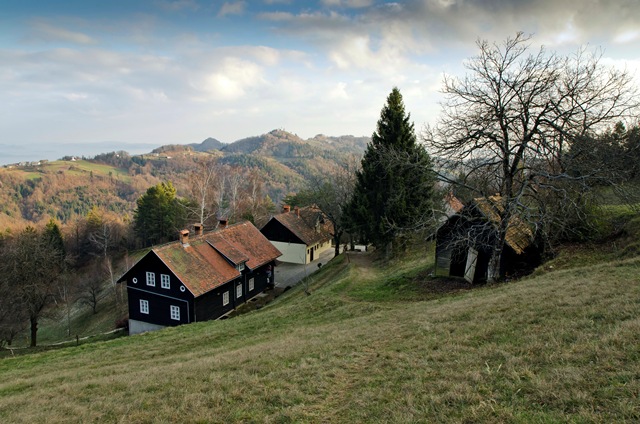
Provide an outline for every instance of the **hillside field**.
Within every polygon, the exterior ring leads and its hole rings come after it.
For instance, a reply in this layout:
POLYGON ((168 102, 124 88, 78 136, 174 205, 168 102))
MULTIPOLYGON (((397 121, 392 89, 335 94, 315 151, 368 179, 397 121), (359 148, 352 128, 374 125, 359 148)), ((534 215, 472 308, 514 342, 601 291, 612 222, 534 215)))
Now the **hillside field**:
POLYGON ((472 288, 455 285, 455 290, 432 290, 440 284, 448 288, 451 282, 429 278, 434 252, 419 251, 413 256, 384 266, 365 253, 337 257, 313 276, 308 297, 301 284, 261 310, 228 320, 199 323, 146 334, 0 360, 0 422, 248 422, 542 422, 638 422, 640 418, 640 257, 574 266, 562 258, 546 265, 533 276, 516 282, 472 288))

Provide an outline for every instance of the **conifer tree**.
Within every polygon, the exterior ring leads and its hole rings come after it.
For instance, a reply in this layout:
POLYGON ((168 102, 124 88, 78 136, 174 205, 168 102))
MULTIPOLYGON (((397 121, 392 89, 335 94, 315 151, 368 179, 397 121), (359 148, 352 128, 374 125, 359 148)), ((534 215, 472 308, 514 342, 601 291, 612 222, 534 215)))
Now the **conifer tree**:
POLYGON ((346 210, 351 232, 358 234, 367 242, 371 242, 378 247, 389 248, 394 240, 422 228, 432 220, 434 179, 430 157, 421 145, 417 144, 414 126, 410 121, 410 114, 406 113, 401 93, 398 88, 394 88, 389 95, 381 115, 361 163, 361 170, 356 173, 357 180, 355 190, 346 210))
POLYGON ((170 181, 168 182, 163 182, 149 188, 146 193, 137 200, 137 207, 134 217, 134 228, 136 233, 142 240, 145 245, 150 245, 156 243, 161 243, 175 238, 178 230, 182 228, 185 224, 185 207, 183 202, 176 197, 176 189, 170 181))

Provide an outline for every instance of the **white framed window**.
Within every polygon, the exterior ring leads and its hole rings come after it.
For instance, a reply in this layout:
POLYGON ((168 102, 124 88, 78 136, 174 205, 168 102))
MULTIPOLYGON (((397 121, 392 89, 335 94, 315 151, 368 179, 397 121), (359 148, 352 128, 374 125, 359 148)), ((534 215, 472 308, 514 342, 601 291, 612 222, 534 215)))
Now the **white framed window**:
POLYGON ((250 278, 249 280, 248 287, 248 291, 253 291, 255 288, 254 282, 254 278, 250 278))
POLYGON ((146 284, 149 286, 154 286, 155 288, 155 273, 151 272, 146 272, 146 284))
POLYGON ((240 285, 236 286, 236 294, 237 298, 243 297, 242 296, 242 284, 238 284, 240 285))
POLYGON ((245 268, 245 264, 243 263, 239 263, 237 267, 238 271, 243 271, 245 268))
POLYGON ((222 299, 223 306, 225 306, 229 304, 229 291, 227 291, 223 293, 223 301, 222 299))
POLYGON ((149 314, 149 305, 148 300, 146 300, 140 299, 140 313, 145 314, 149 314))
POLYGON ((170 276, 165 274, 161 274, 161 287, 164 289, 170 289, 170 276))
POLYGON ((180 320, 180 310, 179 306, 171 305, 170 308, 170 316, 172 320, 180 320))

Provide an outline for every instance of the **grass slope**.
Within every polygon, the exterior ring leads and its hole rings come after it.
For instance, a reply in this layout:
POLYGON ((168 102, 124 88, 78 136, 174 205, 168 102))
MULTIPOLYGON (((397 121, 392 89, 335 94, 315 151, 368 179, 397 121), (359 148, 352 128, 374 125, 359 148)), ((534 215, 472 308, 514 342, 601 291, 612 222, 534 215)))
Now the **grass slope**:
POLYGON ((430 262, 417 258, 383 267, 373 265, 363 256, 353 256, 348 263, 343 257, 326 265, 313 279, 311 296, 305 296, 300 285, 261 310, 229 320, 194 324, 127 338, 0 360, 0 422, 13 422, 265 422, 637 422, 640 418, 640 295, 639 258, 554 271, 525 280, 441 296, 431 296, 409 283, 424 280, 430 262))

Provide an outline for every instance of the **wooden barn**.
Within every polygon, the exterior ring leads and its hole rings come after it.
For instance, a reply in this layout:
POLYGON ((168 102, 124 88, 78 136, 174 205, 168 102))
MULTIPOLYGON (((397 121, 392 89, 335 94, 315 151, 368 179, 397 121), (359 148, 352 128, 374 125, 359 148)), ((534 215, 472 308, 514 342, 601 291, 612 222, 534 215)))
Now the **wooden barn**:
POLYGON ((252 223, 244 222, 228 226, 222 221, 217 231, 204 234, 201 225, 196 225, 193 236, 186 230, 181 231, 179 241, 154 248, 139 261, 117 281, 127 283, 129 315, 129 333, 134 334, 166 327, 219 318, 263 291, 273 283, 275 261, 281 254, 260 232, 252 223))
POLYGON ((284 206, 282 213, 274 216, 262 227, 261 232, 283 255, 278 259, 283 262, 302 264, 307 264, 317 259, 322 252, 331 248, 332 234, 333 227, 318 208, 312 206, 300 208, 296 207, 292 211, 289 206, 284 206))
MULTIPOLYGON (((449 217, 436 233, 436 276, 463 277, 471 283, 479 283, 486 282, 492 253, 492 244, 497 236, 497 229, 500 222, 501 203, 499 195, 488 198, 478 198, 449 217)), ((500 271, 500 276, 505 277, 527 273, 541 263, 541 251, 535 242, 535 235, 531 228, 517 217, 513 216, 507 228, 506 245, 501 256, 500 271)))

